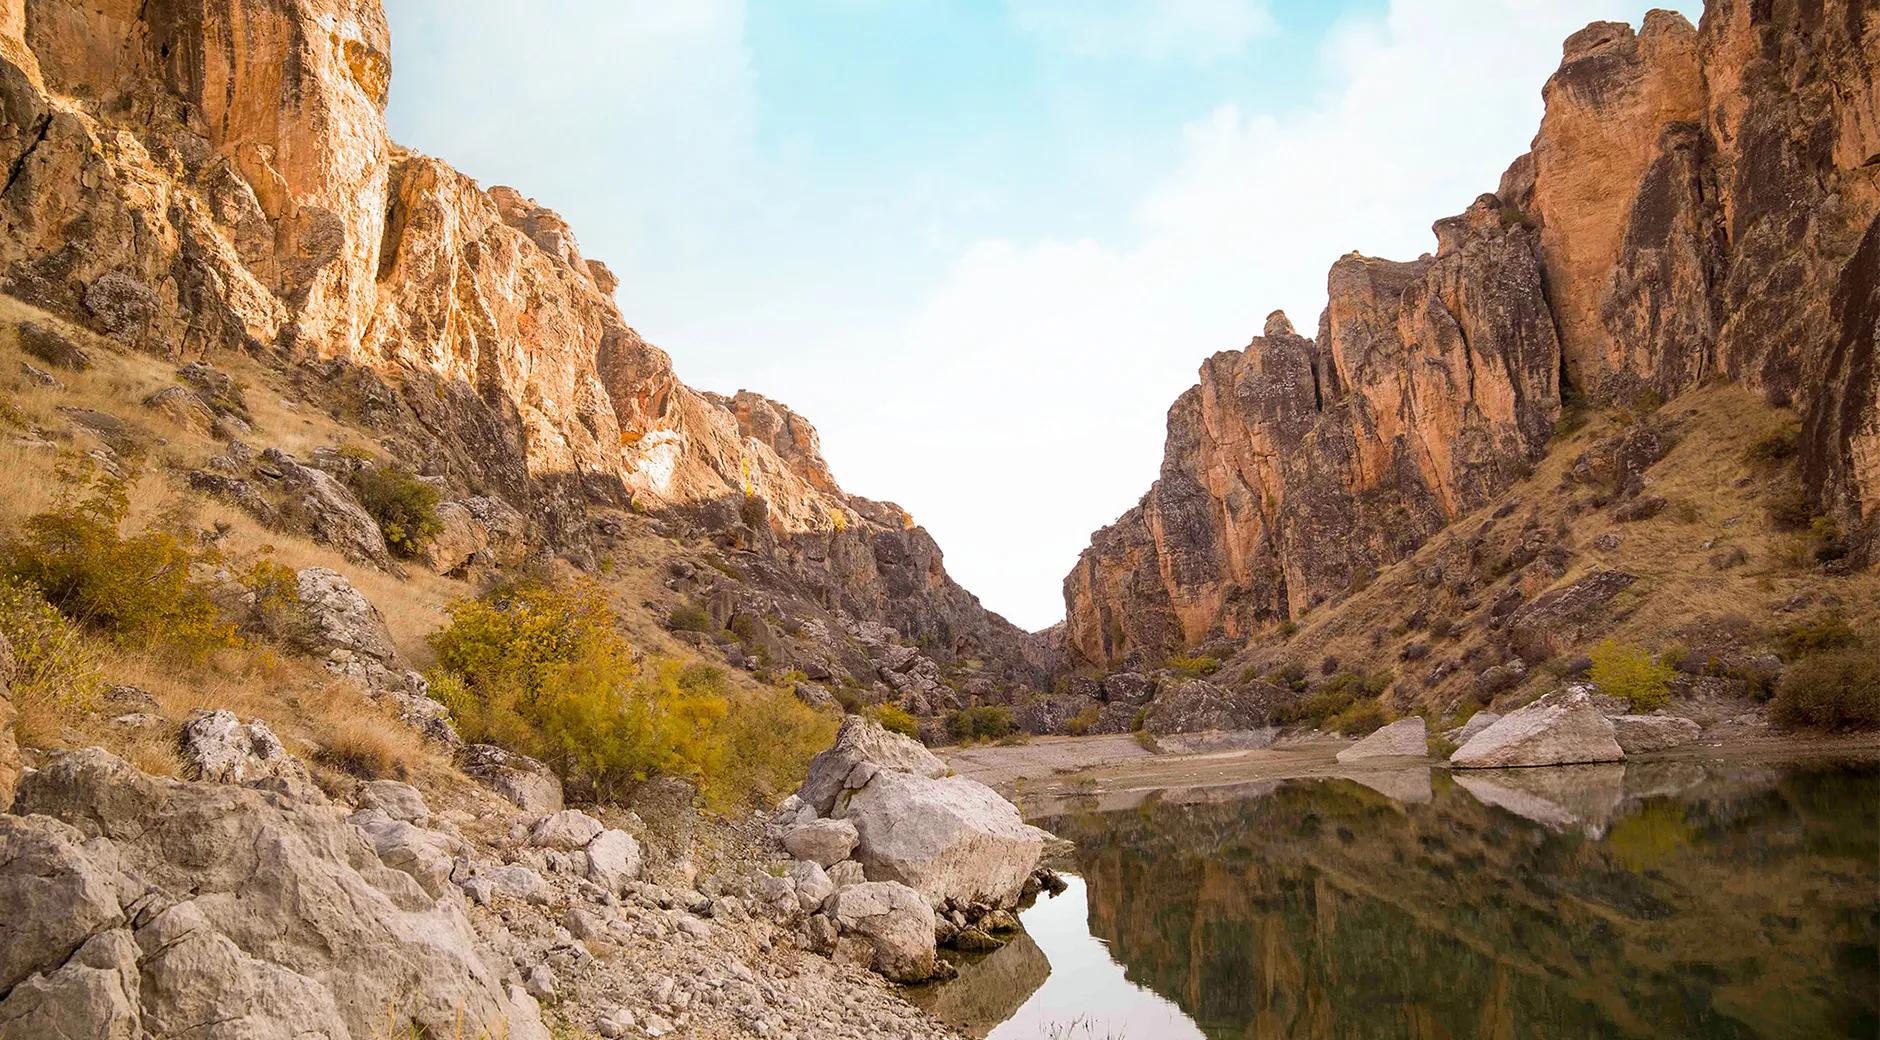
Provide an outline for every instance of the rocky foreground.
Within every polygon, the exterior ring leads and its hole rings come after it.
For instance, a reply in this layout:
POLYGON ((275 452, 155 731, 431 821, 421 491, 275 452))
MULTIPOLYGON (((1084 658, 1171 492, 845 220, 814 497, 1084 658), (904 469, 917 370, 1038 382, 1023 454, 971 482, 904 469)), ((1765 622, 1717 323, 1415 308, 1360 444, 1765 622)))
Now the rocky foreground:
POLYGON ((559 787, 526 760, 473 748, 466 759, 485 783, 424 792, 400 781, 368 781, 341 797, 327 795, 263 724, 218 711, 194 719, 179 737, 197 781, 150 777, 101 748, 71 751, 24 775, 0 833, 0 1037, 372 1038, 410 1035, 545 1038, 566 1027, 603 1036, 949 1037, 882 979, 916 980, 945 973, 936 941, 971 949, 995 948, 1017 926, 1011 912, 1050 878, 1034 872, 1046 835, 1020 822, 1013 807, 974 782, 953 777, 922 747, 852 716, 804 786, 770 822, 711 824, 682 805, 662 818, 561 808, 559 787))

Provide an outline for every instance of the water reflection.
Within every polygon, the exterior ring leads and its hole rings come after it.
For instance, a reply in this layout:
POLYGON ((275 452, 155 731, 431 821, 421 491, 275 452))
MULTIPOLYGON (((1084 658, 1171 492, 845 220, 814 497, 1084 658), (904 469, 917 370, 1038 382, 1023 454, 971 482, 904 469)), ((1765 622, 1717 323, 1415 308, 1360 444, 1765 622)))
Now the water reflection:
POLYGON ((1090 1036, 1243 1038, 1880 1037, 1880 769, 1872 763, 1772 767, 1708 766, 1685 762, 1552 770, 1297 781, 1223 801, 1195 793, 1118 812, 1076 812, 1038 822, 1078 843, 1079 889, 1027 911, 1024 922, 1050 966, 1050 976, 991 1035, 1002 1040, 1048 1036, 1045 1026, 1088 1016, 1090 1036))

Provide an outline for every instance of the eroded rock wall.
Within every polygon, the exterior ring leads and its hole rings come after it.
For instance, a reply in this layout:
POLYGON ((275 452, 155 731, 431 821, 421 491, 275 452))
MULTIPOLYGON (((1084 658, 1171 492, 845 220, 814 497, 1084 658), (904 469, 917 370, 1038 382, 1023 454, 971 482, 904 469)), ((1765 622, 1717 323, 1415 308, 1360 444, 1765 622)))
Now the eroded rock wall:
POLYGON ((922 638, 978 638, 978 645, 1018 646, 1021 635, 946 577, 937 546, 896 507, 847 496, 823 463, 814 427, 784 406, 748 391, 729 398, 697 392, 678 379, 668 356, 629 327, 614 303, 615 276, 582 253, 563 219, 510 187, 484 188, 444 163, 391 143, 383 116, 390 75, 388 30, 379 0, 0 0, 0 289, 148 352, 196 357, 239 348, 300 368, 316 396, 374 430, 401 455, 466 493, 502 496, 533 519, 538 537, 558 548, 577 548, 593 505, 679 511, 776 553, 801 578, 829 586, 829 599, 922 638))
POLYGON ((1875 415, 1872 360, 1880 294, 1880 10, 1855 0, 1814 3, 1713 0, 1698 28, 1671 12, 1653 11, 1639 28, 1597 22, 1566 40, 1561 67, 1543 88, 1547 111, 1532 148, 1466 214, 1437 223, 1438 252, 1407 264, 1350 255, 1333 266, 1318 337, 1302 338, 1280 317, 1244 351, 1217 354, 1202 365, 1200 382, 1171 407, 1163 473, 1137 508, 1097 534, 1066 581, 1066 647, 1077 661, 1106 665, 1158 656, 1295 618, 1406 555, 1446 523, 1506 490, 1545 449, 1565 388, 1602 401, 1672 396, 1715 377, 1735 380, 1803 417, 1802 470, 1807 491, 1870 555, 1880 494, 1880 418, 1875 415))

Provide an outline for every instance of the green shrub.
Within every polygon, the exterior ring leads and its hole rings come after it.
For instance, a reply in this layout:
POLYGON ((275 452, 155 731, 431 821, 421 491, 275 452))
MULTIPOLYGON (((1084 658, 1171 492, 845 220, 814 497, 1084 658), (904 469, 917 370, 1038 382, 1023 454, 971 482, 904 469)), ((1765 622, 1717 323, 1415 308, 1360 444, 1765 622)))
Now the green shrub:
POLYGON ((1782 677, 1771 705, 1772 718, 1784 725, 1813 726, 1831 729, 1859 729, 1880 727, 1880 654, 1870 649, 1844 648, 1815 654, 1790 666, 1782 677))
POLYGON ((1858 635, 1838 612, 1828 612, 1787 627, 1779 635, 1778 642, 1784 657, 1792 660, 1822 652, 1855 646, 1861 641, 1858 635))
POLYGON ((1219 670, 1221 663, 1218 659, 1210 656, 1177 656, 1167 659, 1166 667, 1184 678, 1201 678, 1212 674, 1219 670))
POLYGON ((1329 727, 1346 736, 1363 736, 1379 728, 1389 721, 1387 713, 1377 698, 1371 697, 1355 701, 1328 721, 1329 727))
POLYGON ((1670 666, 1654 659, 1638 647, 1607 640, 1595 647, 1591 653, 1592 665, 1588 678, 1606 695, 1627 700, 1634 712, 1648 711, 1666 704, 1670 696, 1669 683, 1676 674, 1670 666))
POLYGON ((376 521, 390 550, 399 557, 410 558, 420 555, 424 549, 444 528, 436 510, 440 499, 438 490, 405 468, 397 466, 371 466, 357 469, 350 478, 350 486, 363 507, 376 521))
POLYGON ((709 634, 717 630, 717 624, 707 610, 701 605, 694 602, 687 602, 674 607, 669 614, 668 624, 671 629, 679 631, 689 631, 709 634))
POLYGON ((1086 735, 1099 722, 1101 715, 1101 705, 1093 703, 1083 708, 1080 712, 1066 723, 1066 731, 1069 735, 1076 736, 1086 735))
POLYGON ((998 740, 1011 734, 1015 728, 1011 714, 1006 708, 998 706, 977 706, 953 712, 947 719, 948 734, 958 744, 998 740))
POLYGON ((869 708, 865 713, 885 729, 906 736, 918 739, 919 727, 918 720, 910 713, 893 703, 884 703, 869 708))
POLYGON ((0 575, 37 590, 63 617, 108 635, 125 646, 165 648, 195 659, 236 642, 234 627, 224 620, 205 589, 190 578, 190 567, 201 557, 174 532, 156 527, 127 537, 119 530, 128 512, 127 493, 121 480, 100 480, 87 489, 74 488, 57 509, 27 518, 19 536, 0 546, 0 575))

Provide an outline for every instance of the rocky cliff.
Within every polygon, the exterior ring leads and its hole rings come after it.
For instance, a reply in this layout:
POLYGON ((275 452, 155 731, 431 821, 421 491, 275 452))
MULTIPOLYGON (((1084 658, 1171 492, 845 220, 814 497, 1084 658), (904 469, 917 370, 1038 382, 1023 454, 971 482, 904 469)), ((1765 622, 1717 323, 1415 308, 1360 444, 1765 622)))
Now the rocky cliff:
POLYGON ((1162 474, 1137 507, 1096 534, 1065 583, 1067 650, 1087 665, 1148 661, 1222 637, 1236 639, 1284 625, 1405 557, 1447 524, 1508 490, 1546 451, 1564 400, 1635 404, 1672 397, 1711 380, 1734 381, 1801 417, 1801 476, 1808 499, 1848 534, 1855 560, 1870 561, 1880 494, 1880 416, 1875 413, 1872 361, 1880 301, 1880 13, 1862 2, 1795 3, 1712 0, 1698 29, 1676 14, 1654 10, 1639 29, 1597 22, 1566 41, 1562 65, 1545 86, 1546 113, 1531 151, 1513 163, 1496 191, 1435 226, 1438 251, 1406 264, 1350 255, 1333 265, 1317 337, 1302 337, 1277 313, 1244 351, 1216 354, 1170 411, 1162 474))
POLYGON ((697 392, 678 379, 668 356, 629 328, 614 303, 615 276, 581 253, 567 224, 512 188, 485 189, 440 161, 399 148, 388 139, 383 113, 390 77, 388 29, 378 0, 176 0, 156 3, 2 0, 0 25, 0 291, 159 356, 212 358, 240 350, 292 371, 308 395, 459 495, 490 496, 521 512, 533 540, 578 563, 589 563, 611 507, 653 512, 774 560, 794 590, 863 621, 884 622, 939 657, 984 657, 1015 675, 1036 671, 1022 662, 1022 635, 948 578, 935 542, 897 507, 846 495, 828 472, 810 424, 780 404, 743 391, 731 399, 697 392))

